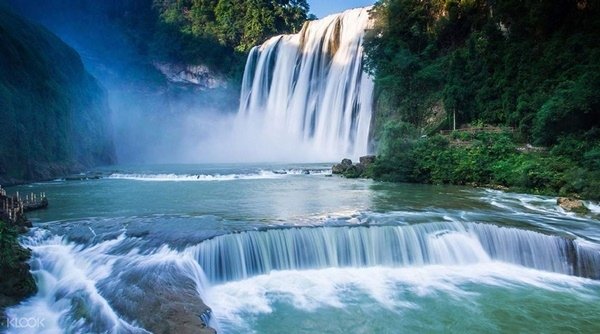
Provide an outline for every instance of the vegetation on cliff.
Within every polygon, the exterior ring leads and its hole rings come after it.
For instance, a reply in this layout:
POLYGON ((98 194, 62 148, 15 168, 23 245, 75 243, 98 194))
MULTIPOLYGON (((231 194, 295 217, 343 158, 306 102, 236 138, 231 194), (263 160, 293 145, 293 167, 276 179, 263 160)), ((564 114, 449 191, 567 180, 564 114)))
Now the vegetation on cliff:
POLYGON ((246 54, 252 47, 262 43, 271 36, 298 31, 302 26, 307 17, 309 7, 306 0, 256 0, 252 1, 232 0, 154 0, 154 7, 160 16, 152 42, 153 50, 160 56, 170 59, 221 65, 226 65, 236 53, 246 54))
MULTIPOLYGON (((2 316, 1 311, 8 306, 13 305, 22 299, 31 295, 36 292, 37 288, 29 267, 27 263, 31 255, 29 250, 22 247, 18 242, 18 226, 6 222, 0 219, 0 317, 2 316)), ((22 220, 19 224, 25 224, 22 220)))
POLYGON ((367 65, 377 80, 376 136, 380 143, 380 158, 374 171, 376 177, 413 182, 448 183, 496 183, 542 193, 577 193, 589 197, 599 197, 598 175, 600 160, 600 46, 597 42, 597 33, 600 29, 599 1, 540 1, 429 0, 425 1, 397 0, 382 0, 377 3, 372 12, 375 24, 366 41, 367 65), (510 136, 482 134, 467 138, 468 146, 452 145, 452 138, 431 135, 442 129, 451 129, 455 118, 457 127, 472 124, 486 124, 516 128, 515 134, 510 136), (516 147, 527 143, 546 147, 546 150, 533 152, 517 151, 516 147))
MULTIPOLYGON (((75 21, 89 31, 96 29, 93 25, 109 27, 105 29, 111 39, 122 38, 132 45, 145 61, 209 66, 213 71, 233 77, 241 77, 247 51, 274 35, 298 31, 307 17, 309 7, 306 0, 120 0, 99 1, 95 0, 46 0, 41 2, 33 0, 8 0, 22 14, 42 22, 57 21, 75 21), (78 22, 83 17, 93 23, 87 26, 85 22, 78 22)), ((51 25, 59 29, 70 24, 53 22, 51 25)))
POLYGON ((67 173, 75 169, 113 162, 113 149, 109 119, 109 111, 105 93, 93 77, 86 72, 78 54, 50 32, 19 17, 0 5, 0 182, 48 178, 67 173))

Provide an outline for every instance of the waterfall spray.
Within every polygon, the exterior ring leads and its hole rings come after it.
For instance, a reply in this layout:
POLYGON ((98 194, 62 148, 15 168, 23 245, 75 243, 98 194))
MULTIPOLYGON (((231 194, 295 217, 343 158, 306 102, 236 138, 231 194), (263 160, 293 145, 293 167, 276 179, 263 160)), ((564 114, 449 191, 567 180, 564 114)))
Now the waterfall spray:
POLYGON ((365 30, 369 27, 369 8, 359 8, 326 17, 320 20, 307 22, 298 34, 276 36, 251 50, 246 66, 243 81, 237 124, 244 131, 252 132, 254 139, 265 149, 273 153, 271 160, 291 160, 336 161, 345 156, 357 157, 368 153, 368 141, 372 107, 373 81, 363 70, 363 53, 362 44, 365 30))

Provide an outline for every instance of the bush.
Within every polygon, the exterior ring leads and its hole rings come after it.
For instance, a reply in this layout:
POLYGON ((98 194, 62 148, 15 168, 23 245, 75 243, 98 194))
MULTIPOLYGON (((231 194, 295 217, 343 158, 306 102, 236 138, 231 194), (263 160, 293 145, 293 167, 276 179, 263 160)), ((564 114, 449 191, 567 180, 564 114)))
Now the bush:
MULTIPOLYGON (((466 143, 454 144, 445 137, 439 135, 428 138, 410 139, 411 131, 406 131, 407 127, 390 126, 385 135, 400 135, 396 137, 386 137, 387 148, 386 155, 380 155, 373 169, 373 179, 389 181, 443 184, 457 184, 502 185, 516 190, 542 194, 580 195, 586 198, 595 199, 600 198, 600 173, 596 167, 600 162, 598 144, 583 155, 584 165, 573 159, 560 147, 547 153, 541 152, 522 153, 516 150, 516 144, 508 133, 479 133, 471 135, 472 140, 466 143)), ((576 147, 591 146, 569 138, 558 141, 576 147)))

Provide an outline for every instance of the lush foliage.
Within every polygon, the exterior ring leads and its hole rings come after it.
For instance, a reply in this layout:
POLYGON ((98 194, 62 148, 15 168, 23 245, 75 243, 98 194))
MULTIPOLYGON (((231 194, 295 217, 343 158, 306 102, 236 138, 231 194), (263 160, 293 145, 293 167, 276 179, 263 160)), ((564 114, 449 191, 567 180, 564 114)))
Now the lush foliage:
POLYGON ((222 72, 234 75, 239 72, 245 58, 245 53, 268 38, 278 34, 294 32, 300 29, 303 23, 307 19, 308 7, 306 0, 127 0, 109 8, 115 13, 113 19, 119 22, 126 30, 130 38, 153 59, 175 62, 196 63, 209 65, 222 72))
POLYGON ((18 233, 16 229, 12 226, 6 223, 2 220, 0 220, 0 267, 12 267, 16 265, 19 260, 17 254, 12 250, 18 246, 18 233))
POLYGON ((154 8, 158 11, 159 19, 152 47, 153 51, 158 55, 169 59, 212 64, 223 67, 235 61, 235 54, 244 54, 253 47, 260 44, 269 37, 279 34, 293 32, 299 29, 307 17, 308 7, 306 0, 254 0, 248 1, 236 0, 154 0, 154 8))
POLYGON ((108 119, 108 108, 105 95, 94 79, 84 69, 78 54, 51 33, 16 16, 0 5, 0 180, 13 178, 21 179, 44 178, 67 172, 72 167, 111 163, 113 156, 113 150, 108 119))
POLYGON ((378 177, 410 182, 499 184, 542 193, 578 193, 588 197, 599 197, 600 134, 600 45, 597 40, 600 29, 600 3, 595 0, 527 1, 515 0, 494 1, 476 0, 380 0, 372 12, 376 24, 366 40, 367 66, 376 78, 377 91, 376 134, 381 143, 380 152, 382 156, 375 171, 378 177), (439 130, 452 128, 454 114, 458 127, 475 123, 516 128, 515 138, 498 137, 470 138, 466 146, 457 145, 440 136, 421 139, 410 131, 431 135, 439 130), (527 143, 549 147, 546 152, 519 153, 514 147, 527 143))
POLYGON ((589 199, 600 199, 600 171, 598 167, 600 148, 600 144, 593 145, 567 138, 563 139, 550 151, 529 151, 525 148, 518 149, 511 133, 475 133, 457 132, 448 137, 437 135, 429 138, 416 135, 417 131, 411 125, 404 123, 391 123, 385 127, 381 154, 374 167, 373 176, 378 179, 390 181, 445 184, 455 184, 489 186, 504 186, 515 190, 546 194, 558 194, 566 196, 577 194, 589 199), (589 152, 582 158, 578 154, 573 154, 574 150, 583 150, 589 152), (586 144, 590 147, 580 147, 586 144))
POLYGON ((20 300, 35 293, 36 289, 35 282, 27 264, 31 254, 29 250, 22 247, 18 242, 18 232, 15 226, 0 220, 0 277, 3 277, 0 281, 0 310, 7 306, 15 304, 20 300))
POLYGON ((394 118, 422 127, 433 122, 450 129, 450 117, 455 111, 458 125, 479 121, 489 124, 517 127, 524 137, 538 144, 547 145, 554 144, 561 135, 580 134, 598 127, 600 96, 597 92, 600 85, 600 45, 597 41, 600 28, 600 3, 596 1, 541 1, 429 0, 423 1, 401 0, 383 0, 378 2, 372 14, 377 22, 366 43, 368 67, 375 74, 381 97, 390 100, 387 113, 394 118), (447 112, 435 117, 440 108, 447 112))
MULTIPOLYGON (((213 71, 232 76, 242 76, 245 55, 250 48, 263 42, 269 37, 283 33, 289 33, 299 30, 307 17, 308 5, 306 0, 101 0, 7 0, 21 13, 42 22, 52 22, 53 27, 62 27, 61 21, 67 21, 66 26, 75 22, 89 33, 93 31, 99 31, 113 39, 120 39, 113 43, 116 49, 124 41, 129 44, 142 56, 141 62, 161 62, 208 65, 213 71)), ((94 35, 97 40, 104 36, 94 35)), ((106 41, 100 42, 109 45, 106 41)))

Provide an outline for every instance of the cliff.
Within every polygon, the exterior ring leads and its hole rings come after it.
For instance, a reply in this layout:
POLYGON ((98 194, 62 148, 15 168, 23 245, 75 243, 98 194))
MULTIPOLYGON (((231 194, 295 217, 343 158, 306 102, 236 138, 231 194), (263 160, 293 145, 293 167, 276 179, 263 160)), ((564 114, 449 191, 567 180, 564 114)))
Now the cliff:
POLYGON ((111 137, 110 112, 105 92, 97 82, 85 69, 78 53, 53 34, 41 27, 27 21, 0 5, 0 184, 4 184, 30 180, 47 179, 95 165, 114 163, 114 149, 111 137))

